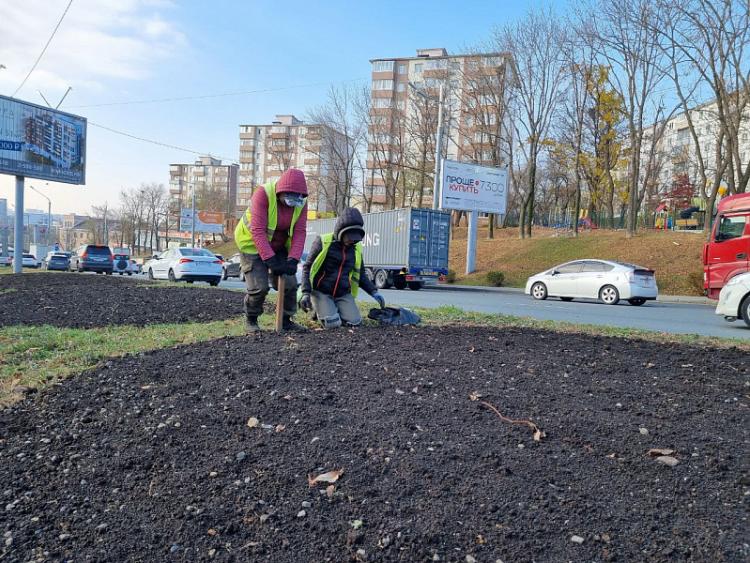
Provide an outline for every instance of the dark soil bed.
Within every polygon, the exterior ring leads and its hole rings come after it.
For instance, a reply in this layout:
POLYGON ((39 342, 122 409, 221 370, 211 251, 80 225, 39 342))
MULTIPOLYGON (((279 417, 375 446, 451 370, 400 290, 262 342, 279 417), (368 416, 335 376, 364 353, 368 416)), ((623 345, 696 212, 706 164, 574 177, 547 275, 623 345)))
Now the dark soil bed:
POLYGON ((158 283, 92 274, 40 274, 0 275, 0 326, 19 325, 51 325, 60 327, 87 328, 115 325, 139 325, 222 320, 242 315, 242 292, 221 291, 210 288, 162 286, 158 283))
POLYGON ((715 350, 524 330, 455 327, 387 331, 376 329, 228 339, 119 359, 0 412, 1 560, 152 561, 422 561, 746 561, 750 554, 747 514, 750 355, 736 350, 715 350), (533 419, 547 434, 541 442, 534 442, 529 427, 507 424, 470 397, 473 393, 496 406, 507 417, 533 419), (328 492, 326 483, 309 486, 308 477, 340 468, 344 473, 328 492), (679 463, 672 468, 646 455, 649 448, 670 448, 679 463))

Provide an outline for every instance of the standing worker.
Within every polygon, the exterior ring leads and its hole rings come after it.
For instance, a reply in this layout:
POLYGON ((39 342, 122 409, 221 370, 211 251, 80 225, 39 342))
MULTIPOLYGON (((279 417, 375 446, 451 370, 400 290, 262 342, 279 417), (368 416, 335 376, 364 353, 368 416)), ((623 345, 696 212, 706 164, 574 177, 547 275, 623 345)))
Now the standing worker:
POLYGON ((343 325, 356 326, 361 324, 362 318, 355 301, 360 285, 383 309, 385 301, 367 275, 362 257, 362 241, 365 235, 363 217, 356 208, 346 208, 335 223, 334 232, 318 236, 313 243, 303 268, 302 295, 299 305, 306 311, 313 310, 324 328, 334 328, 343 325))
POLYGON ((277 307, 283 303, 283 330, 298 330, 302 328, 291 320, 297 310, 296 295, 297 290, 296 271, 305 243, 307 219, 307 207, 306 200, 308 191, 304 173, 297 169, 287 169, 277 181, 268 182, 253 194, 250 205, 238 223, 235 232, 235 241, 240 253, 241 269, 244 275, 246 286, 244 305, 247 333, 259 332, 258 318, 263 312, 263 307, 269 288, 269 274, 272 278, 272 284, 276 289, 279 276, 284 276, 285 286, 284 295, 277 296, 277 307))

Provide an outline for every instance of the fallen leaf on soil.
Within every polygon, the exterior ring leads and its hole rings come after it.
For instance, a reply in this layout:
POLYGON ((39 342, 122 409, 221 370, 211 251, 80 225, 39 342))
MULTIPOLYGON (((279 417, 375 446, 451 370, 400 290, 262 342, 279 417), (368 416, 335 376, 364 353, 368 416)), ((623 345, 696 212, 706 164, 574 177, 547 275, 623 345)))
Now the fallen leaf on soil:
POLYGON ((280 424, 275 427, 275 432, 279 433, 284 431, 285 429, 285 425, 280 424))
POLYGON ((475 352, 475 348, 472 346, 469 350, 470 353, 474 353, 475 352))
POLYGON ((151 385, 143 385, 139 388, 143 390, 147 390, 151 388, 153 386, 151 385))
POLYGON ((469 396, 469 399, 472 401, 478 401, 482 396, 481 394, 475 391, 472 391, 469 396))
POLYGON ((326 487, 326 494, 329 499, 332 498, 335 491, 335 486, 333 485, 328 485, 330 486, 326 487))
POLYGON ((668 456, 676 452, 672 449, 653 448, 648 450, 647 455, 653 457, 664 456, 668 456))
POLYGON ((610 453, 612 454, 608 454, 606 457, 611 459, 615 459, 616 455, 615 453, 610 453))
POLYGON ((669 466, 672 467, 676 466, 679 462, 676 458, 670 456, 664 455, 666 456, 660 456, 656 458, 656 461, 669 466))
POLYGON ((546 435, 537 425, 529 420, 525 420, 521 419, 517 420, 506 417, 501 414, 498 409, 491 404, 485 401, 480 401, 480 404, 491 410, 504 422, 519 425, 525 425, 531 429, 533 433, 533 440, 537 442, 541 441, 546 435))
POLYGON ((218 535, 218 534, 217 530, 213 529, 214 528, 209 528, 207 533, 211 536, 214 536, 218 535))
POLYGON ((343 467, 342 469, 330 471, 322 474, 314 478, 308 476, 308 482, 309 486, 313 486, 318 483, 335 483, 340 477, 344 472, 343 467))
POLYGON ((251 428, 257 427, 259 423, 259 421, 257 418, 253 417, 250 417, 247 422, 247 426, 251 428))
POLYGON ((485 544, 486 543, 486 539, 480 534, 478 534, 476 538, 476 542, 481 545, 485 544))
POLYGON ((350 522, 351 527, 355 530, 356 530, 362 527, 363 523, 364 522, 360 519, 356 519, 356 520, 350 522))
POLYGON ((285 400, 291 400, 292 398, 292 396, 290 395, 286 395, 282 397, 285 400))

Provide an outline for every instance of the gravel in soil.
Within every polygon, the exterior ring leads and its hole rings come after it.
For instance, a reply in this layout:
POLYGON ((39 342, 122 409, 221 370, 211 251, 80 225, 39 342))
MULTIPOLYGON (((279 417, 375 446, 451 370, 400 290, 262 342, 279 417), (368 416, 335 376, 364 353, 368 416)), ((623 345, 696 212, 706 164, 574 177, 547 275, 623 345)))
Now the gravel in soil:
POLYGON ((0 530, 3 561, 55 560, 108 561, 436 561, 748 561, 748 542, 748 400, 749 354, 733 349, 716 350, 531 330, 452 327, 320 332, 225 339, 117 359, 0 412, 0 530), (479 402, 488 401, 507 417, 533 420, 547 435, 536 443, 529 427, 505 423, 479 402), (308 481, 326 473, 330 483, 308 481), (648 454, 655 447, 674 451, 648 454))
POLYGON ((137 325, 222 320, 239 316, 242 312, 243 293, 219 290, 211 288, 162 286, 140 280, 89 274, 39 274, 0 275, 0 326, 21 325, 49 325, 74 328, 90 328, 114 325, 137 325))

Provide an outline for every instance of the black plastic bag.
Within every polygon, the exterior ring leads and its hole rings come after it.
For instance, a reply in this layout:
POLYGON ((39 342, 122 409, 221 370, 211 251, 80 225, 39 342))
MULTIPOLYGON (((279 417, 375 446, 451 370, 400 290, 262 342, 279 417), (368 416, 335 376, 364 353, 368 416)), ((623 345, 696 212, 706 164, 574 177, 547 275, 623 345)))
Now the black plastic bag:
POLYGON ((387 307, 382 309, 378 308, 371 309, 368 314, 368 318, 378 321, 381 325, 392 326, 418 325, 421 321, 419 315, 409 309, 397 307, 387 307))

